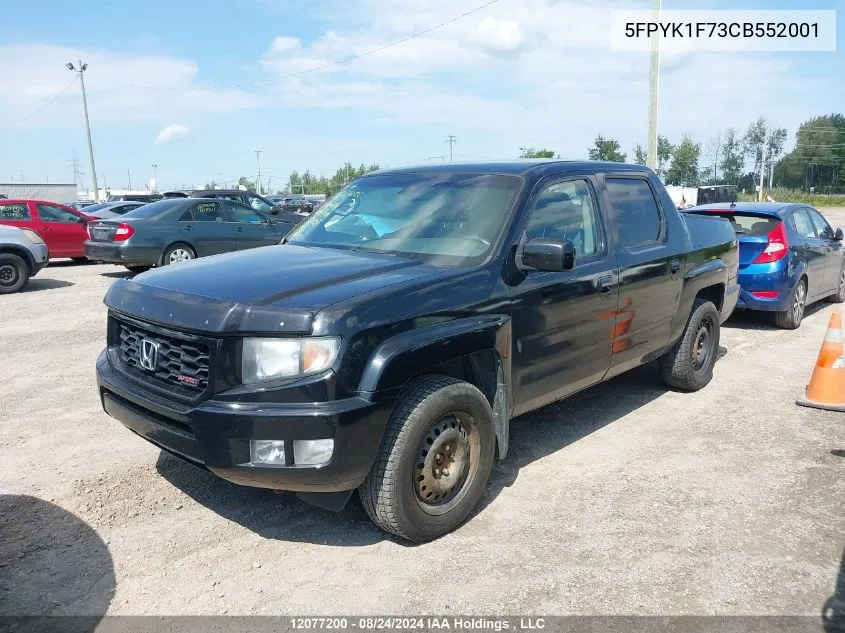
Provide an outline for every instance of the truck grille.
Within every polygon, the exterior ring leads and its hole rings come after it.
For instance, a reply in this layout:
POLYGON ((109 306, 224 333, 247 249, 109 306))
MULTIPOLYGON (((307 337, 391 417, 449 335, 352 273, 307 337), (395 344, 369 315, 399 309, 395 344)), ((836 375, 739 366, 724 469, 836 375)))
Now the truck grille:
POLYGON ((192 343, 175 338, 151 332, 123 322, 118 322, 120 360, 126 366, 144 375, 153 376, 169 386, 199 394, 208 388, 210 356, 208 346, 200 343, 192 343), (149 348, 154 347, 153 369, 143 366, 142 341, 146 341, 147 360, 149 365, 149 348))

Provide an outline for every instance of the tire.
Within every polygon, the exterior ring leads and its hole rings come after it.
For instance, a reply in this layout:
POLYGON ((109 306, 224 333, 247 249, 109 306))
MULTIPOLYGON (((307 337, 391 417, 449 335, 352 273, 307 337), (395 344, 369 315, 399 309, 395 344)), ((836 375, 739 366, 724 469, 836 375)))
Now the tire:
POLYGON ((773 313, 776 326, 783 329, 793 330, 798 328, 801 324, 806 306, 807 288, 807 279, 802 277, 796 286, 790 298, 788 310, 773 313))
POLYGON ((196 253, 189 245, 182 243, 175 243, 166 249, 161 260, 163 266, 171 265, 172 264, 191 260, 196 258, 196 253))
POLYGON ((698 298, 694 302, 688 322, 681 338, 658 360, 664 382, 670 387, 686 391, 696 391, 704 387, 711 381, 713 368, 718 357, 720 334, 720 318, 718 310, 712 302, 698 298))
POLYGON ((837 292, 825 298, 827 302, 834 303, 841 303, 845 302, 845 266, 840 272, 837 289, 837 292))
POLYGON ((150 270, 151 266, 147 265, 125 265, 125 268, 129 271, 133 273, 141 273, 150 270))
POLYGON ((494 457, 495 435, 492 409, 485 396, 473 385, 450 377, 433 375, 415 380, 404 389, 397 400, 372 470, 359 490, 362 503, 370 519, 382 529, 405 539, 416 542, 430 541, 448 533, 460 525, 479 501, 489 478, 494 457))
POLYGON ((0 294, 9 294, 20 291, 28 282, 30 275, 29 267, 26 261, 16 254, 10 253, 0 253, 0 294))

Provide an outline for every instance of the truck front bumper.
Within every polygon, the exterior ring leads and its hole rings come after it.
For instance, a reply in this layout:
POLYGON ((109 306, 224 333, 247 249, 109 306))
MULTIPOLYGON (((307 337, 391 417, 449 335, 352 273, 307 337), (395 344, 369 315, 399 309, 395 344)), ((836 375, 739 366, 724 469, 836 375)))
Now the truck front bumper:
POLYGON ((390 402, 375 403, 359 398, 317 403, 222 402, 210 399, 195 407, 184 406, 144 393, 112 367, 104 350, 96 364, 98 386, 103 410, 135 433, 164 450, 211 471, 222 478, 240 485, 299 492, 338 492, 354 490, 365 480, 375 459, 391 410, 390 402), (329 439, 335 440, 330 462, 320 466, 258 466, 250 464, 250 440, 284 440, 287 451, 294 440, 329 439))

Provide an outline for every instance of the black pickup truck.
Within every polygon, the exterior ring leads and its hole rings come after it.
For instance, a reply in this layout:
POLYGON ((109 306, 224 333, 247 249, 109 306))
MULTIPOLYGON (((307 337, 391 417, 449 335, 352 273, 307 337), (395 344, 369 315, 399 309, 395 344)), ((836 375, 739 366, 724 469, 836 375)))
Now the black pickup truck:
POLYGON ((680 214, 654 173, 645 167, 599 162, 521 161, 512 163, 458 164, 376 172, 350 183, 294 230, 283 244, 196 260, 114 282, 104 299, 108 309, 107 346, 97 361, 99 392, 105 412, 157 446, 238 484, 295 492, 311 503, 339 511, 357 488, 368 515, 382 528, 414 542, 437 538, 462 523, 482 495, 495 457, 506 458, 511 419, 643 364, 658 360, 666 383, 681 390, 697 390, 709 383, 718 353, 720 326, 737 304, 738 247, 734 231, 724 219, 680 214))

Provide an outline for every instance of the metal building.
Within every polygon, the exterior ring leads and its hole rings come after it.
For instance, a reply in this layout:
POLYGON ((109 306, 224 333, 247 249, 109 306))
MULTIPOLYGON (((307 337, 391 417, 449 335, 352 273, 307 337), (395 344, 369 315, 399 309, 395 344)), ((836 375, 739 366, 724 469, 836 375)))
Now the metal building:
POLYGON ((20 182, 10 183, 4 183, 0 182, 0 197, 5 197, 11 199, 33 199, 63 203, 77 201, 77 187, 75 183, 24 183, 20 182))

